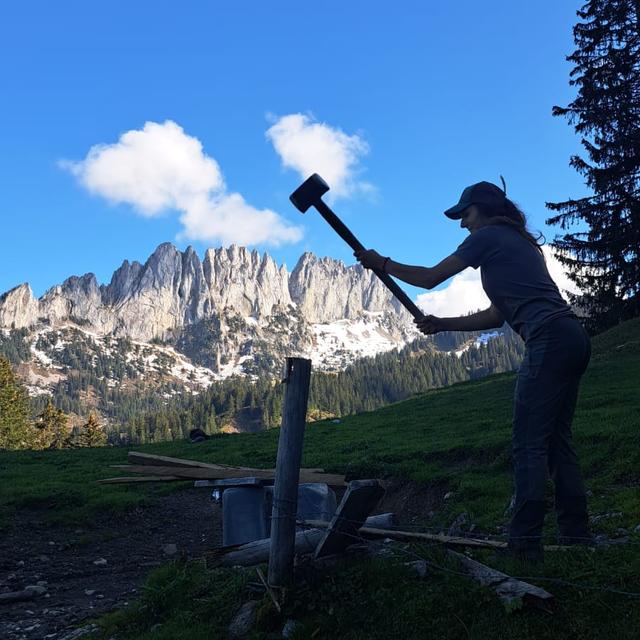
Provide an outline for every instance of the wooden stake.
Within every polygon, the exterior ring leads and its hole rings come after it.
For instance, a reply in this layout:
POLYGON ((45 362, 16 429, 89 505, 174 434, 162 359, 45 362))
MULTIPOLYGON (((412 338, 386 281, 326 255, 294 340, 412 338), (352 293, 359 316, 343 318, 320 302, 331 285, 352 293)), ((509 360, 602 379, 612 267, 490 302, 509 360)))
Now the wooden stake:
POLYGON ((310 382, 311 360, 299 358, 286 358, 285 391, 282 423, 279 439, 273 500, 268 582, 272 587, 285 588, 290 585, 293 575, 298 486, 305 424, 310 382))

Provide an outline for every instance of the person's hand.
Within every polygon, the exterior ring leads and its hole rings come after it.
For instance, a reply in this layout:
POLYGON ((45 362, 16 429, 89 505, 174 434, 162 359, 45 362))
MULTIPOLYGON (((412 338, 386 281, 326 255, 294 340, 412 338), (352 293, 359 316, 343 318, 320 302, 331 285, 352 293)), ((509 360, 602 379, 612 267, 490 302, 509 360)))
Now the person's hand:
POLYGON ((419 330, 419 331, 426 335, 429 335, 444 331, 446 330, 444 319, 431 315, 426 315, 422 320, 413 320, 419 330))
POLYGON ((375 269, 382 270, 386 257, 381 255, 374 250, 370 249, 368 250, 363 250, 355 251, 354 255, 364 268, 369 269, 375 269))

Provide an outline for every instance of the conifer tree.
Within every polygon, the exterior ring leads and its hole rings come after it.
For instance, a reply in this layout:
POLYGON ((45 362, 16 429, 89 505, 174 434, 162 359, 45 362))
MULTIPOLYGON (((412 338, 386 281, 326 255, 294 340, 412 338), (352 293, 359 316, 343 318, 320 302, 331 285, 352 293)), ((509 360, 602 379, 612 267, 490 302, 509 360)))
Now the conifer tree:
POLYGON ((569 164, 583 176, 593 194, 582 198, 547 204, 548 208, 559 213, 547 220, 547 224, 560 225, 562 231, 577 225, 578 230, 557 237, 552 244, 559 252, 558 258, 570 271, 570 277, 582 291, 582 295, 573 295, 571 301, 577 303, 589 317, 588 322, 591 332, 600 331, 640 312, 640 0, 589 0, 577 14, 581 21, 573 29, 576 50, 566 59, 573 63, 570 85, 578 87, 577 96, 567 107, 554 106, 553 115, 566 117, 576 130, 586 151, 586 159, 574 154, 569 164))
POLYGON ((43 411, 38 417, 35 425, 37 429, 37 444, 39 448, 48 449, 48 448, 61 449, 69 445, 70 441, 68 425, 68 418, 61 409, 57 409, 50 397, 43 411))
POLYGON ((5 357, 0 356, 0 449, 22 449, 34 447, 35 441, 35 434, 30 419, 31 410, 29 397, 26 391, 16 378, 9 362, 5 357))
POLYGON ((75 440, 76 446, 83 447, 95 447, 104 446, 107 442, 107 436, 97 419, 94 413, 90 413, 86 423, 81 427, 80 431, 75 440))

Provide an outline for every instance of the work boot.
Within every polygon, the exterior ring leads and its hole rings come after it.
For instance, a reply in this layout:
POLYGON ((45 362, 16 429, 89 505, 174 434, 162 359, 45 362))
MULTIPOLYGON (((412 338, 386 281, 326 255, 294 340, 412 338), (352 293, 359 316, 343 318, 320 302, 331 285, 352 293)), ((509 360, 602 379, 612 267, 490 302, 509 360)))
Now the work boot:
POLYGON ((571 497, 556 497, 556 503, 557 521, 560 534, 558 540, 559 544, 565 546, 576 545, 595 546, 595 541, 589 530, 589 521, 585 496, 575 496, 571 497))
POLYGON ((507 548, 507 554, 515 558, 532 563, 542 562, 543 558, 542 535, 546 505, 544 501, 527 500, 516 507, 509 529, 509 540, 507 548))

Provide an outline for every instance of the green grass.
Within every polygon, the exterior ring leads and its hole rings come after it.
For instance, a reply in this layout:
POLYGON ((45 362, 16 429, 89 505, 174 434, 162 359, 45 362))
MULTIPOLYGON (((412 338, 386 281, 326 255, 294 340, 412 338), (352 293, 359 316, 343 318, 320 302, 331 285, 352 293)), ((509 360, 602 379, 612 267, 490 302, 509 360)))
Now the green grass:
MULTIPOLYGON (((504 374, 427 393, 376 411, 344 418, 339 425, 328 422, 308 425, 302 464, 356 477, 402 476, 426 484, 445 484, 453 494, 429 525, 446 525, 463 510, 479 528, 492 532, 505 523, 504 511, 512 491, 509 449, 514 374, 504 374)), ((507 611, 491 593, 454 574, 434 569, 431 579, 419 583, 397 562, 383 561, 353 565, 321 578, 300 593, 288 612, 305 625, 296 638, 325 638, 570 638, 633 637, 640 626, 640 599, 553 583, 547 585, 559 602, 555 616, 507 611)), ((631 530, 640 523, 640 319, 623 324, 594 340, 593 358, 583 382, 574 424, 575 440, 591 493, 591 513, 621 512, 620 517, 604 519, 595 525, 596 532, 614 534, 620 526, 631 530)), ((98 486, 94 479, 120 474, 107 465, 126 461, 126 450, 98 449, 73 451, 0 454, 0 516, 7 525, 16 509, 40 509, 43 517, 62 522, 86 522, 98 511, 126 509, 173 489, 169 486, 155 487, 98 486)), ((245 598, 242 573, 218 570, 214 574, 198 565, 169 565, 151 578, 153 587, 132 608, 106 620, 107 629, 121 638, 184 638, 219 637, 233 610, 245 598), (186 605, 174 591, 179 584, 193 595, 186 605), (173 593, 162 607, 156 606, 153 593, 173 593), (217 610, 209 621, 205 611, 217 610)), ((631 546, 593 553, 586 551, 550 556, 541 570, 546 577, 561 578, 588 585, 640 592, 640 536, 634 535, 631 546)), ((169 443, 139 448, 147 452, 257 467, 270 467, 275 464, 278 430, 263 433, 218 436, 203 444, 169 443)), ((265 601, 256 638, 268 638, 279 623, 265 601)), ((431 547, 408 551, 425 555, 435 564, 451 569, 450 562, 431 547)), ((554 532, 551 521, 546 533, 554 532)))

